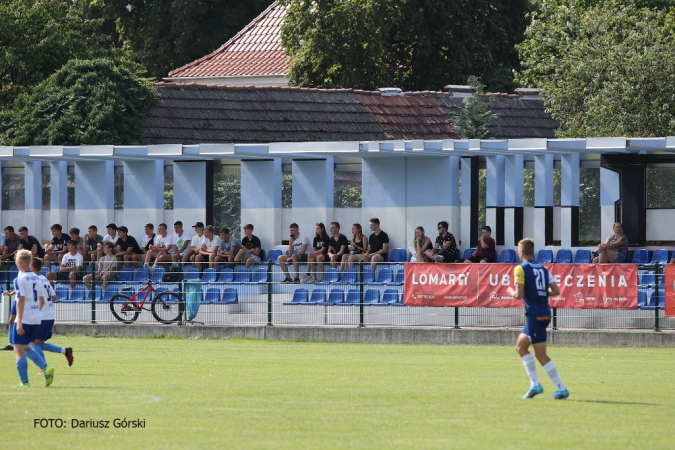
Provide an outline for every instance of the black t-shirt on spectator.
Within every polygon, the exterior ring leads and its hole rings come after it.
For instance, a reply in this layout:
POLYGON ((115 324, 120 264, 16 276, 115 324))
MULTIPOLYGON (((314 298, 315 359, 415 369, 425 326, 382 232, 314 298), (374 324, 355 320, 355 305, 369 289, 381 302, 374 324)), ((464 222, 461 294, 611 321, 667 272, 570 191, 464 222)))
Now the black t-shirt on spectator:
POLYGON ((117 241, 117 243, 121 248, 122 252, 125 252, 128 248, 132 247, 132 253, 141 254, 143 253, 137 242, 135 238, 131 236, 127 236, 127 239, 125 243, 120 237, 117 241))
MULTIPOLYGON (((370 249, 370 253, 372 254, 382 250, 385 243, 389 243, 389 239, 387 234, 383 230, 378 234, 372 233, 369 238, 370 249)), ((386 256, 385 254, 381 256, 386 256)))
MULTIPOLYGON (((317 250, 327 249, 329 245, 330 241, 327 235, 323 237, 316 235, 315 236, 313 242, 313 247, 317 250)), ((324 253, 324 255, 327 254, 327 250, 324 253)))
POLYGON ((20 245, 22 245, 23 249, 27 250, 32 251, 33 246, 37 244, 37 250, 38 248, 37 255, 41 258, 45 257, 44 256, 45 252, 39 241, 33 236, 28 235, 28 239, 27 242, 23 240, 20 241, 20 245))
POLYGON ((63 234, 62 233, 61 238, 53 237, 51 241, 51 243, 53 247, 54 252, 59 252, 65 249, 66 247, 67 242, 70 240, 70 236, 65 236, 67 235, 63 234))
MULTIPOLYGON (((331 254, 338 254, 341 250, 343 245, 348 247, 349 242, 345 235, 339 233, 339 237, 336 241, 333 235, 330 238, 329 244, 331 249, 331 254)), ((349 250, 345 249, 346 253, 349 250)))
POLYGON ((261 243, 260 239, 256 236, 252 235, 250 240, 247 235, 246 237, 245 235, 241 242, 242 243, 242 247, 246 248, 249 243, 251 244, 252 248, 247 248, 248 252, 249 251, 255 248, 261 248, 261 243))
POLYGON ((103 237, 102 236, 97 234, 95 238, 96 239, 93 239, 89 236, 86 237, 85 246, 86 244, 87 251, 93 251, 97 249, 97 244, 102 242, 103 241, 103 237))

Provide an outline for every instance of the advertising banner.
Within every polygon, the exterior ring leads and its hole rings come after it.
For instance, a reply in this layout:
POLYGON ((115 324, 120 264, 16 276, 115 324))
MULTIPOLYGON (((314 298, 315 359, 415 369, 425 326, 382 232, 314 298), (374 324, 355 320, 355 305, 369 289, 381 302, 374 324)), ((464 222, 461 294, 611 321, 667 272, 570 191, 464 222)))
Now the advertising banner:
POLYGON ((665 264, 665 313, 666 317, 675 317, 675 265, 669 264, 665 264))
MULTIPOLYGON (((405 263, 404 304, 409 306, 492 307, 523 307, 522 301, 509 297, 506 292, 509 287, 514 285, 513 272, 515 264, 455 264, 405 263)), ((560 295, 549 299, 550 305, 557 308, 600 309, 637 309, 637 266, 632 264, 603 265, 585 264, 545 264, 560 287, 560 295)))

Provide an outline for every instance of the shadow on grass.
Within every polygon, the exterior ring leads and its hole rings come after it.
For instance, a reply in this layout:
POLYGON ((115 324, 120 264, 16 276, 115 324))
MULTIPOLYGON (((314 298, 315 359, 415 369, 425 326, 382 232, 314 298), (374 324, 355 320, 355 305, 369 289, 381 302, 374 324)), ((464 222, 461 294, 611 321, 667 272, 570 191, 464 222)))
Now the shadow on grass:
POLYGON ((610 401, 606 400, 586 400, 572 399, 568 399, 565 401, 572 402, 597 403, 603 404, 622 405, 631 405, 654 406, 663 406, 657 403, 637 402, 610 401))

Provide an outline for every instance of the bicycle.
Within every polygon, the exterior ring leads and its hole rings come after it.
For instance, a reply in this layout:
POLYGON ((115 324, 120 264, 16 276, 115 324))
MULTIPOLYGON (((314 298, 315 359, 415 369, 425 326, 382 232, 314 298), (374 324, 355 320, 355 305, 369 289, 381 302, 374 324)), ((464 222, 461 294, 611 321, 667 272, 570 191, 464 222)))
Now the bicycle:
POLYGON ((184 305, 177 293, 170 291, 159 292, 153 287, 151 279, 146 279, 146 286, 141 289, 137 292, 131 295, 123 292, 131 292, 131 287, 124 287, 121 292, 112 297, 109 303, 112 314, 118 320, 126 324, 130 324, 136 321, 141 311, 149 309, 143 307, 152 292, 154 292, 154 297, 151 302, 151 311, 155 319, 160 322, 166 324, 170 324, 179 321, 183 313, 184 305), (140 304, 137 299, 141 293, 145 293, 140 304))

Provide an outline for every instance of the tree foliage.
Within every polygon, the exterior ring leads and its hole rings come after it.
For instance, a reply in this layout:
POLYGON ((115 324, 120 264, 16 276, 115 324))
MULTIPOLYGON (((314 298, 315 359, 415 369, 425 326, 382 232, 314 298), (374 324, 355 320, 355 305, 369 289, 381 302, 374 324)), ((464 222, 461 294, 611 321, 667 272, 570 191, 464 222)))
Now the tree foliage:
POLYGON ((616 136, 662 136, 675 134, 675 12, 672 1, 604 0, 552 0, 542 3, 540 11, 534 14, 523 43, 518 46, 523 70, 516 80, 523 86, 539 87, 545 95, 547 109, 560 123, 561 137, 616 136))
POLYGON ((133 144, 141 134, 141 119, 148 113, 156 98, 153 90, 148 82, 140 79, 128 70, 108 60, 73 60, 28 92, 22 93, 14 103, 14 108, 9 117, 9 130, 5 136, 12 145, 83 145, 106 144, 133 144))
POLYGON ((328 88, 340 87, 373 89, 378 87, 395 86, 408 90, 438 89, 448 84, 461 84, 470 75, 480 76, 491 90, 510 90, 512 86, 512 70, 518 68, 518 57, 514 45, 521 41, 527 24, 526 14, 532 9, 528 0, 280 0, 290 6, 282 28, 282 41, 291 62, 290 81, 294 85, 328 88))
POLYGON ((490 123, 498 116, 492 112, 493 97, 486 96, 485 87, 478 78, 474 76, 470 76, 467 83, 474 89, 474 97, 467 97, 463 99, 463 106, 453 118, 453 125, 456 130, 464 139, 488 139, 493 136, 495 132, 494 127, 490 127, 490 123))
POLYGON ((149 76, 157 78, 166 77, 170 71, 202 57, 218 48, 239 31, 270 4, 271 0, 90 0, 93 7, 97 9, 105 20, 114 24, 117 44, 134 51, 139 56, 139 61, 147 68, 149 76))

